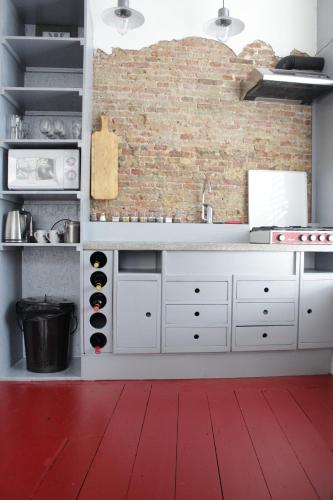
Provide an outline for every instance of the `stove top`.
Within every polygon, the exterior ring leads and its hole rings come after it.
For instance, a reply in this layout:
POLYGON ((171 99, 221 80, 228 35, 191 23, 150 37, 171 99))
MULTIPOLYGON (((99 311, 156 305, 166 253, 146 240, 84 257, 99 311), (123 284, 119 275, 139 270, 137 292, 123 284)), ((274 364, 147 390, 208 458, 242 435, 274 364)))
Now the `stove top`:
POLYGON ((250 232, 250 243, 257 243, 282 244, 333 244, 333 227, 318 227, 309 225, 304 227, 300 226, 281 227, 277 226, 265 226, 252 228, 250 232))

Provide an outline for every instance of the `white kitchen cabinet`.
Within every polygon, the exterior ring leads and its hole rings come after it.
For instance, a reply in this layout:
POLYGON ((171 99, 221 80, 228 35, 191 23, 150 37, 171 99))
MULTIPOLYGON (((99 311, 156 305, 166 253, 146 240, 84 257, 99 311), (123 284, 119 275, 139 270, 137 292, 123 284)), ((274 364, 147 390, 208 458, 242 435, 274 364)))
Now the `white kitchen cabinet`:
POLYGON ((326 348, 333 347, 333 275, 329 280, 322 277, 314 277, 312 274, 312 280, 309 276, 305 276, 301 284, 300 305, 299 332, 299 348, 326 348))
POLYGON ((160 329, 161 285, 160 276, 156 275, 149 277, 132 274, 125 277, 119 275, 116 290, 115 325, 114 348, 114 353, 156 353, 160 352, 160 329))
MULTIPOLYGON (((162 351, 166 353, 199 352, 224 352, 230 350, 231 296, 231 277, 212 275, 201 275, 188 273, 184 275, 165 275, 164 289, 162 337, 162 351)), ((167 256, 170 258, 170 251, 167 256)))
POLYGON ((297 348, 297 325, 298 295, 299 285, 295 275, 291 276, 257 276, 234 276, 233 313, 232 338, 232 351, 238 351, 288 350, 297 348))

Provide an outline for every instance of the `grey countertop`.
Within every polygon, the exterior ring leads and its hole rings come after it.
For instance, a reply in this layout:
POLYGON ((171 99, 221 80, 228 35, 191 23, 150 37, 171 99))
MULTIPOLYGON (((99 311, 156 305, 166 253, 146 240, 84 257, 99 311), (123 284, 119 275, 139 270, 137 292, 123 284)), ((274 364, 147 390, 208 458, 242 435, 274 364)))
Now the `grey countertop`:
POLYGON ((270 244, 238 243, 226 242, 174 242, 152 241, 90 241, 83 243, 83 250, 128 250, 137 251, 141 250, 164 251, 220 251, 243 252, 295 252, 333 252, 333 244, 302 244, 304 245, 270 244))

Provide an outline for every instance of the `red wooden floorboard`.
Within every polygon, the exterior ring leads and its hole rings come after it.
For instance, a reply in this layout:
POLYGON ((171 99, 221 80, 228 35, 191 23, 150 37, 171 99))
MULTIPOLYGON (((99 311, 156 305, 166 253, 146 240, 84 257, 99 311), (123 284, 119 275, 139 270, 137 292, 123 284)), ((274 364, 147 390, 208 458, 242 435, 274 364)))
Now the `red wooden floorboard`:
POLYGON ((301 388, 291 388, 290 391, 296 401, 324 439, 328 444, 331 450, 333 451, 333 413, 326 405, 321 403, 320 399, 315 397, 311 391, 301 388))
POLYGON ((333 376, 312 376, 244 379, 159 381, 131 381, 24 383, 0 383, 0 500, 223 500, 259 500, 269 498, 276 500, 305 500, 309 498, 333 500, 332 484, 333 478, 332 466, 333 422, 332 418, 333 376))
POLYGON ((73 423, 75 427, 71 430, 70 439, 60 455, 36 489, 33 500, 75 500, 87 475, 113 413, 123 388, 123 384, 114 384, 106 389, 100 385, 90 386, 89 391, 82 395, 73 414, 73 423))
POLYGON ((224 500, 247 500, 251 499, 262 500, 267 500, 271 498, 258 460, 242 415, 234 392, 230 390, 226 391, 213 390, 208 393, 209 404, 211 412, 212 422, 221 478, 223 487, 223 496, 224 500))
POLYGON ((293 451, 286 437, 280 427, 274 415, 268 405, 261 391, 257 390, 249 390, 243 389, 236 392, 239 404, 251 436, 252 441, 261 465, 270 492, 273 499, 286 500, 300 500, 317 499, 318 497, 293 451))
POLYGON ((159 384, 159 385, 154 384, 152 390, 137 455, 133 471, 127 500, 149 499, 150 500, 174 500, 175 490, 178 410, 178 392, 174 386, 159 384))
POLYGON ((204 392, 199 391, 195 393, 191 392, 180 392, 179 398, 178 438, 177 457, 176 492, 175 500, 187 500, 222 500, 222 495, 219 474, 212 431, 209 408, 207 398, 204 392))
POLYGON ((294 451, 298 459, 320 498, 324 500, 333 500, 333 455, 328 446, 297 404, 287 390, 266 390, 264 395, 294 451))
POLYGON ((111 500, 122 500, 126 499, 144 420, 152 384, 146 383, 135 383, 128 382, 125 387, 101 444, 78 497, 81 500, 111 500))

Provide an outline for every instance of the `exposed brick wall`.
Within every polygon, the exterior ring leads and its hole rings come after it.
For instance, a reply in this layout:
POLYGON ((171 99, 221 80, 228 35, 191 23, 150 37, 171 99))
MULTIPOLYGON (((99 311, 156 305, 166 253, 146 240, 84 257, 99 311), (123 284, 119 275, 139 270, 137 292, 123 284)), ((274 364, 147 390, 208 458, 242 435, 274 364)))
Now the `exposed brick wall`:
POLYGON ((168 216, 178 211, 184 221, 198 222, 200 218, 200 201, 205 177, 210 175, 214 192, 206 198, 214 208, 214 219, 218 221, 236 219, 247 221, 247 170, 252 169, 283 169, 305 171, 309 174, 309 190, 311 183, 311 107, 287 104, 258 103, 239 100, 240 82, 255 66, 273 66, 278 59, 269 45, 258 40, 248 45, 238 57, 225 45, 212 40, 197 38, 189 38, 178 41, 165 41, 139 51, 115 49, 110 56, 98 50, 95 57, 94 86, 94 127, 99 128, 99 114, 107 112, 120 139, 119 182, 119 196, 117 200, 92 202, 92 212, 104 211, 109 215, 115 212, 158 212, 168 216))

